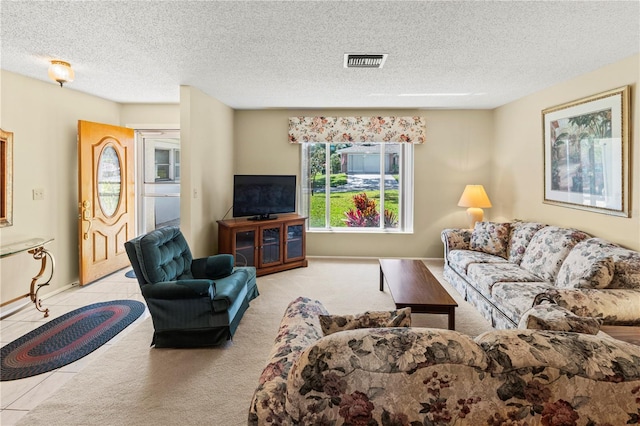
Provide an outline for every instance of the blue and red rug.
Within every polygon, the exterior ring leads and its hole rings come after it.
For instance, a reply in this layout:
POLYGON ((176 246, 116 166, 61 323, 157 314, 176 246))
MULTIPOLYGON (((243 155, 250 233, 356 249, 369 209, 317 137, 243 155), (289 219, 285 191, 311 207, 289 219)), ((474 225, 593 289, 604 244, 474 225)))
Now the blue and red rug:
POLYGON ((44 373, 71 363, 89 354, 111 339, 138 318, 145 311, 145 305, 141 302, 130 300, 118 300, 93 304, 80 308, 54 319, 1 348, 0 353, 0 381, 6 381, 20 379, 44 373))

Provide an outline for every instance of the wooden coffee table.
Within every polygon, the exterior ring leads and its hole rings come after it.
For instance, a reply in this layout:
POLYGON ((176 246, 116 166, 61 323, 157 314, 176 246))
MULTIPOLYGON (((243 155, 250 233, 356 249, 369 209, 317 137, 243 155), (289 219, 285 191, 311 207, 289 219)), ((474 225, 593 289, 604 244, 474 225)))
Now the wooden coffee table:
POLYGON ((380 291, 383 291, 383 286, 385 279, 395 304, 396 308, 410 307, 412 312, 419 313, 448 314, 448 329, 455 330, 455 309, 458 305, 455 301, 426 267, 421 260, 401 259, 379 259, 380 269, 380 291))
POLYGON ((600 330, 612 337, 616 339, 620 340, 636 345, 640 346, 640 327, 636 326, 614 326, 604 325, 600 327, 600 330))

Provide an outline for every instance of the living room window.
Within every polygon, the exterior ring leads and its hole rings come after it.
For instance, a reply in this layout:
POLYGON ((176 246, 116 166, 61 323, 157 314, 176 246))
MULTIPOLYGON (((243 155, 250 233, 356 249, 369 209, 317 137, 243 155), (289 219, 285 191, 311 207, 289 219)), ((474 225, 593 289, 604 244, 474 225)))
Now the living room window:
POLYGON ((302 144, 302 192, 301 213, 309 218, 308 225, 310 231, 379 232, 411 232, 413 221, 413 145, 408 143, 325 143, 314 142, 302 144))

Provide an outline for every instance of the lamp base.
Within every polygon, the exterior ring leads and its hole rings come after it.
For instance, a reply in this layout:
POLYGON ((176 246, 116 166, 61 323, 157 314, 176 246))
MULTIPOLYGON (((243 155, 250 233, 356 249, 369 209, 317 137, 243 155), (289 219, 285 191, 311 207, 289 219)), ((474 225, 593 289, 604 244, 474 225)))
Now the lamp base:
POLYGON ((481 208, 469 207, 467 210, 467 215, 469 219, 470 223, 470 229, 474 229, 476 222, 480 222, 483 221, 483 209, 481 208))

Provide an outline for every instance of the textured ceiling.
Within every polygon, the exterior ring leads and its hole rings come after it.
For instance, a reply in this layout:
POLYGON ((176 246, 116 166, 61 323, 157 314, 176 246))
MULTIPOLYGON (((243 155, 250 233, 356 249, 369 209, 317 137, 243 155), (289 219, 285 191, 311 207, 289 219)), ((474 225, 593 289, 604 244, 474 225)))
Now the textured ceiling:
POLYGON ((400 107, 415 108, 493 108, 640 52, 640 1, 437 1, 317 1, 0 1, 1 28, 1 67, 6 70, 46 81, 49 59, 69 60, 76 72, 76 80, 64 87, 123 103, 179 103, 179 85, 190 85, 234 108, 400 107), (383 69, 343 69, 344 53, 389 53, 383 69))

